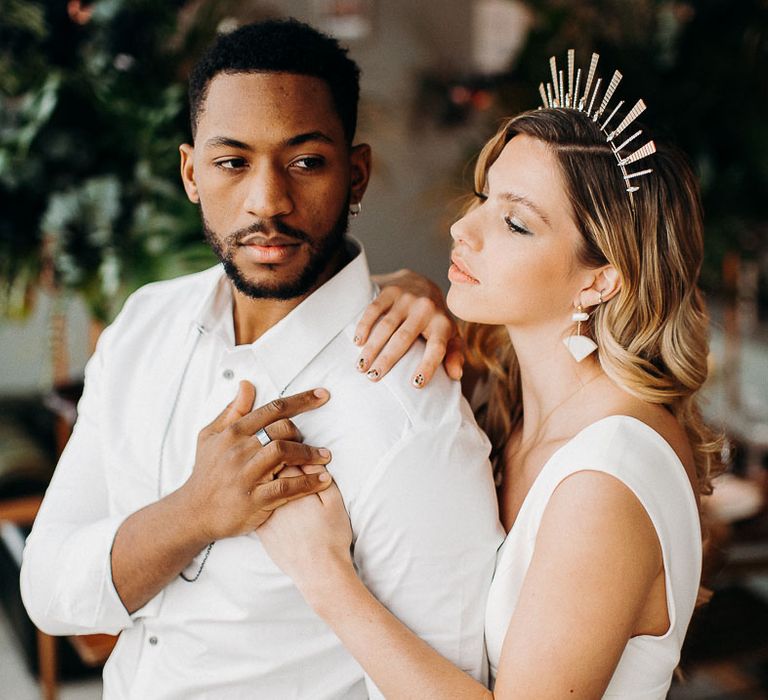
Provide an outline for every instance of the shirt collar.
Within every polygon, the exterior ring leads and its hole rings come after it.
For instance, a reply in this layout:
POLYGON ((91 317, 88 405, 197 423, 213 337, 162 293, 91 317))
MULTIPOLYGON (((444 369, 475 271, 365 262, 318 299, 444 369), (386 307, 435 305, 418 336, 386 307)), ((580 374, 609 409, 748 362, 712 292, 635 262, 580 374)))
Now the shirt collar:
MULTIPOLYGON (((349 324, 360 315, 378 291, 371 280, 366 256, 361 243, 351 237, 346 240, 351 261, 250 346, 258 362, 264 366, 277 388, 282 390, 349 324)), ((211 288, 194 314, 194 322, 207 332, 216 331, 224 334, 228 345, 234 345, 231 286, 222 265, 202 274, 211 274, 211 288)))

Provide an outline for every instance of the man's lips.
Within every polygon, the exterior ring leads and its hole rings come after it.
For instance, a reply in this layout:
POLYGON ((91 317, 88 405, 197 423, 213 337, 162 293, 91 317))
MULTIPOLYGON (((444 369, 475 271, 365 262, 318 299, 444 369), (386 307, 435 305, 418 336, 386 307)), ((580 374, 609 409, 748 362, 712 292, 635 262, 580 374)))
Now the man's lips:
POLYGON ((250 260, 253 262, 265 264, 278 263, 286 260, 294 255, 302 242, 294 239, 283 237, 266 238, 262 236, 248 236, 239 242, 238 246, 244 249, 250 260))
POLYGON ((448 276, 451 281, 463 283, 479 284, 479 280, 472 275, 464 262, 458 256, 453 255, 451 259, 452 264, 448 272, 448 276))

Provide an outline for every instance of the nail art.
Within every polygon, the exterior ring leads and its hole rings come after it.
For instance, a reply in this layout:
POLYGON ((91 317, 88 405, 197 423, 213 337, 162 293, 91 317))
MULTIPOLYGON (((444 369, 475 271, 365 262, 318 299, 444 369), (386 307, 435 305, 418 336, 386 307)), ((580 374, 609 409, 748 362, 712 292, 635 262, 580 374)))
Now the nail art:
POLYGON ((353 339, 354 344, 358 345, 360 344, 362 339, 361 338, 359 335, 355 335, 353 339))
POLYGON ((367 377, 372 380, 378 379, 380 375, 378 370, 374 368, 374 369, 369 370, 366 374, 367 377))
POLYGON ((361 357, 358 361, 357 363, 357 367, 359 371, 363 371, 365 369, 366 365, 366 359, 361 357))
POLYGON ((424 375, 421 373, 419 373, 413 377, 412 383, 416 388, 420 388, 424 385, 425 379, 424 375))

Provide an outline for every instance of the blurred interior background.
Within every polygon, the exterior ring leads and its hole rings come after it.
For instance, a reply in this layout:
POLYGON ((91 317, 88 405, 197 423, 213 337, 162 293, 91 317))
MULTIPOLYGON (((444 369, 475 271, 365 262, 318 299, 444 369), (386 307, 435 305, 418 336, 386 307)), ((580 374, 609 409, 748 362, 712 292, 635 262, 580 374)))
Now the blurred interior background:
POLYGON ((673 142, 688 154, 700 178, 706 215, 706 259, 701 281, 713 312, 711 376, 707 389, 707 418, 727 434, 730 468, 707 507, 711 517, 707 582, 715 594, 694 621, 672 698, 768 698, 768 520, 766 516, 768 427, 768 4, 765 0, 329 0, 0 0, 0 611, 0 696, 19 699, 39 697, 99 697, 98 680, 76 681, 109 650, 110 639, 54 640, 36 633, 19 606, 17 576, 23 536, 69 432, 82 371, 100 329, 113 318, 127 295, 143 283, 201 269, 215 262, 200 234, 198 210, 187 202, 178 177, 178 145, 189 140, 185 82, 191 66, 215 34, 264 17, 293 16, 340 38, 362 69, 362 102, 358 140, 371 143, 376 167, 363 212, 351 229, 364 243, 374 272, 407 267, 426 274, 445 288, 450 226, 471 187, 472 159, 503 117, 539 105, 538 84, 548 73, 548 58, 575 47, 579 65, 599 51, 603 73, 619 67, 629 99, 642 97, 649 106, 644 118, 656 137, 673 142))

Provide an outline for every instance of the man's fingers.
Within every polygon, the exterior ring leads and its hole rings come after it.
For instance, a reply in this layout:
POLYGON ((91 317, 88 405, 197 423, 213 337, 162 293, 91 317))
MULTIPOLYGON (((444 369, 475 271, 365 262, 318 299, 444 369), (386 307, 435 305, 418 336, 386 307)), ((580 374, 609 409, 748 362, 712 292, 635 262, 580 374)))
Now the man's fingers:
POLYGON ((364 312, 355 329, 354 342, 358 345, 362 345, 366 342, 373 327, 381 316, 383 316, 389 310, 400 294, 401 290, 394 288, 387 287, 382 290, 378 297, 371 302, 364 312))
POLYGON ((286 418, 277 421, 265 427, 264 429, 271 441, 278 440, 287 440, 297 442, 301 442, 302 438, 301 433, 291 420, 286 418))
POLYGON ((312 409, 318 408, 328 401, 330 395, 327 390, 319 388, 290 396, 276 399, 248 413, 231 426, 232 432, 238 435, 253 435, 259 430, 283 419, 290 418, 312 409))
POLYGON ((296 442, 284 440, 275 440, 264 447, 255 451, 249 459, 245 462, 243 475, 247 482, 267 481, 271 479, 287 466, 301 466, 309 464, 318 464, 323 465, 329 463, 332 457, 330 451, 325 448, 319 448, 296 442))
POLYGON ((246 415, 252 410, 256 394, 255 388, 251 382, 243 380, 239 382, 237 393, 234 398, 205 429, 210 432, 220 432, 222 431, 246 415))
POLYGON ((270 482, 258 485, 254 490, 254 494, 259 502, 259 506, 263 510, 271 511, 292 500, 322 491, 332 484, 331 475, 326 471, 314 474, 303 474, 299 476, 289 476, 278 478, 270 482))

